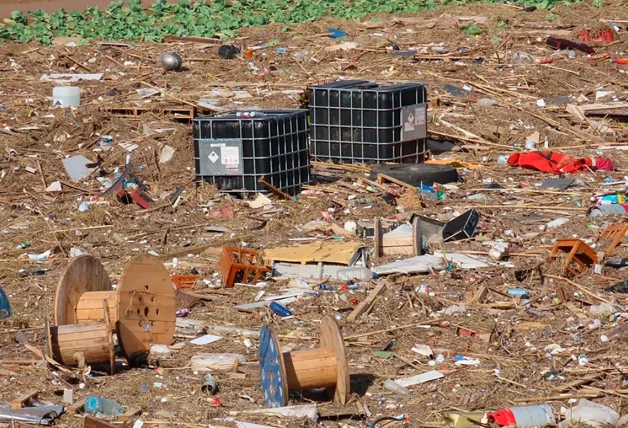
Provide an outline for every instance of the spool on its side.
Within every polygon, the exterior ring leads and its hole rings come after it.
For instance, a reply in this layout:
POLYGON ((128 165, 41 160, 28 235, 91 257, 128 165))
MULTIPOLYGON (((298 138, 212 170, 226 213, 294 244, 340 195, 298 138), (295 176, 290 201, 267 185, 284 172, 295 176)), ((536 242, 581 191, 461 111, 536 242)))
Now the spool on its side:
POLYGON ((264 399, 266 403, 269 407, 282 407, 287 406, 289 393, 288 387, 287 376, 282 352, 278 341, 270 326, 263 324, 260 334, 259 362, 261 383, 264 399))
POLYGON ((148 355, 151 344, 161 344, 170 345, 174 337, 176 316, 175 299, 175 291, 169 273, 163 264, 157 257, 150 255, 138 255, 129 261, 124 267, 118 286, 118 312, 117 330, 120 344, 125 355, 131 363, 148 355))
POLYGON ((55 296, 53 317, 55 325, 59 326, 77 323, 76 313, 75 311, 83 294, 87 292, 104 291, 112 291, 109 277, 104 267, 98 259, 89 255, 81 255, 72 260, 65 269, 62 274, 58 284, 55 296))
POLYGON ((77 366, 78 363, 76 353, 82 353, 87 364, 109 364, 111 374, 115 373, 115 358, 112 334, 108 324, 104 322, 99 323, 86 323, 51 327, 47 322, 46 327, 46 338, 47 342, 46 347, 48 353, 51 358, 63 365, 70 366, 77 366))
POLYGON ((288 405, 288 392, 299 390, 326 387, 330 393, 334 394, 335 401, 343 405, 347 404, 350 388, 349 371, 344 348, 344 342, 337 322, 332 317, 325 317, 322 322, 320 336, 320 348, 300 351, 282 353, 277 337, 269 326, 263 325, 260 336, 260 347, 259 356, 261 381, 265 402, 271 407, 280 407, 288 405))

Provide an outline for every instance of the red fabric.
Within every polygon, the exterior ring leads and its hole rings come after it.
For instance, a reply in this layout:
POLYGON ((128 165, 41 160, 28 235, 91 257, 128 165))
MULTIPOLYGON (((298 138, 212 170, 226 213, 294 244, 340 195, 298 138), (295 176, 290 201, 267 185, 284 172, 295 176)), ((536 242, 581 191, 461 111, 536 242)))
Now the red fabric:
POLYGON ((614 165, 610 159, 604 158, 595 158, 596 167, 593 166, 593 159, 589 158, 583 158, 577 159, 561 153, 545 151, 534 151, 526 153, 515 153, 508 158, 508 164, 512 166, 518 166, 523 168, 536 170, 555 174, 572 173, 591 170, 612 170, 614 165))

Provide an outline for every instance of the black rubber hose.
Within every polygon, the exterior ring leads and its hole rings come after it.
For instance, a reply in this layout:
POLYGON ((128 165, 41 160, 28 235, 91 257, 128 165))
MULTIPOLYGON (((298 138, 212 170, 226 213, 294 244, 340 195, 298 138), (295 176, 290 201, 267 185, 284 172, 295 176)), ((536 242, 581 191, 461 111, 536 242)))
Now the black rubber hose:
POLYGON ((398 421, 400 420, 394 417, 386 416, 384 417, 382 417, 374 421, 371 425, 372 428, 376 428, 376 425, 381 422, 388 421, 398 421))

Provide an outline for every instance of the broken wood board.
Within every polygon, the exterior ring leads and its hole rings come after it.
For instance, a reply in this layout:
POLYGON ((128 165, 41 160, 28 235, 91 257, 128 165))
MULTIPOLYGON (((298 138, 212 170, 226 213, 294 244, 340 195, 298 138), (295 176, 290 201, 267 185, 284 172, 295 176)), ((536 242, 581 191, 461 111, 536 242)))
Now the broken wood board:
POLYGON ((303 264, 316 262, 342 264, 347 265, 357 257, 358 250, 363 247, 363 244, 358 242, 319 242, 292 247, 281 247, 264 250, 263 255, 263 259, 268 267, 274 261, 290 262, 303 264))
POLYGON ((27 405, 29 401, 37 397, 40 391, 36 390, 32 390, 23 394, 12 400, 11 405, 12 409, 19 409, 24 407, 28 407, 27 405))
POLYGON ((144 114, 151 113, 160 116, 168 116, 178 121, 189 123, 196 117, 196 109, 192 107, 180 107, 176 108, 170 107, 154 107, 150 108, 132 107, 103 107, 101 110, 111 114, 116 117, 124 117, 128 118, 131 117, 138 118, 144 114))
POLYGON ((346 321, 347 323, 351 323, 355 321, 358 317, 368 309, 378 296, 384 290, 386 283, 382 282, 368 295, 366 299, 365 299, 357 305, 351 313, 347 316, 346 321))

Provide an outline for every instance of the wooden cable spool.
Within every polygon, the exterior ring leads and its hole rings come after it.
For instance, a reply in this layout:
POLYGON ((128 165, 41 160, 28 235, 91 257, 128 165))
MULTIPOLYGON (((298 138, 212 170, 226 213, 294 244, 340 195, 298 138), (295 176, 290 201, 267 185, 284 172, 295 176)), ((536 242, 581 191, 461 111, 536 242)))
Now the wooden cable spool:
POLYGON ((83 255, 74 259, 64 270, 57 287, 54 306, 54 321, 56 325, 63 325, 87 323, 103 321, 102 301, 106 299, 110 316, 109 329, 117 334, 123 351, 128 360, 147 354, 151 344, 170 344, 174 336, 176 316, 174 287, 169 274, 161 261, 156 257, 149 255, 140 255, 133 258, 124 266, 117 290, 113 290, 108 275, 100 261, 93 256, 83 255))
POLYGON ((322 322, 320 336, 320 348, 282 353, 277 337, 269 325, 264 325, 261 330, 260 339, 259 359, 261 383, 264 397, 266 404, 271 407, 282 407, 288 404, 289 392, 317 388, 327 388, 330 393, 334 393, 334 400, 344 406, 347 402, 350 389, 348 364, 345 354, 344 341, 337 323, 333 317, 325 317, 322 322))
POLYGON ((81 367, 85 364, 109 364, 111 375, 115 374, 115 358, 113 336, 111 331, 108 310, 108 305, 106 301, 101 301, 101 310, 103 320, 99 322, 93 322, 56 326, 52 326, 46 321, 45 325, 46 347, 46 354, 62 365, 81 367))

